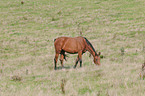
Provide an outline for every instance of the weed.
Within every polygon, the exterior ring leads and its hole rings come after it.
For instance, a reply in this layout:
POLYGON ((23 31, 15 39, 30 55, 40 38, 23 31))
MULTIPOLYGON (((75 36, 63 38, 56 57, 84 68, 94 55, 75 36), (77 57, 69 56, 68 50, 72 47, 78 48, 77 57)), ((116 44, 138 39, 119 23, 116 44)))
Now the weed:
POLYGON ((1 64, 1 68, 0 72, 3 73, 3 71, 4 63, 1 64))
POLYGON ((124 48, 125 47, 121 47, 120 49, 122 57, 123 56, 125 51, 124 48))
POLYGON ((14 81, 21 81, 22 79, 22 77, 15 75, 10 78, 14 81))
POLYGON ((142 63, 142 68, 140 69, 142 69, 140 73, 140 78, 144 80, 145 76, 145 60, 143 64, 142 63))
POLYGON ((66 81, 67 80, 63 79, 61 81, 61 90, 64 95, 65 93, 65 87, 66 81))
POLYGON ((28 75, 28 69, 26 69, 26 75, 28 75))
POLYGON ((24 1, 21 1, 22 6, 24 3, 24 1))
POLYGON ((122 62, 123 61, 124 51, 125 53, 124 47, 121 47, 120 49, 122 58, 122 62))

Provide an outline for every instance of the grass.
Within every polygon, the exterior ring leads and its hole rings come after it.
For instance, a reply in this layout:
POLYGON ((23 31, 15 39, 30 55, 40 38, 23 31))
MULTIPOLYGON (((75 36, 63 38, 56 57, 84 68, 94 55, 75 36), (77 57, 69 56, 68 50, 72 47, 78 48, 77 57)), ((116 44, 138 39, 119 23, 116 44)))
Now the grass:
MULTIPOLYGON (((5 0, 0 2, 0 71, 1 69, 0 78, 0 96, 8 96, 10 95, 15 96, 19 95, 24 96, 55 96, 53 95, 62 96, 64 95, 68 96, 139 96, 144 96, 145 86, 145 81, 140 78, 139 74, 141 71, 141 66, 145 59, 144 49, 145 35, 145 12, 144 14, 145 6, 144 8, 145 1, 143 0, 81 0, 23 0, 25 4, 21 4, 20 0, 5 0), (54 51, 53 40, 58 37, 63 36, 68 36, 72 37, 79 36, 81 35, 88 38, 96 50, 100 51, 106 57, 101 60, 101 66, 97 68, 93 62, 93 59, 89 57, 89 53, 87 51, 83 56, 83 67, 79 69, 79 64, 76 69, 72 68, 75 62, 77 55, 68 55, 67 61, 64 64, 66 68, 63 71, 60 67, 60 70, 54 71, 53 66, 54 68, 53 60, 55 52, 54 51), (66 80, 64 87, 65 94, 61 91, 61 80, 66 80), (22 77, 20 81, 16 80, 12 80, 13 75, 14 76, 22 77), (121 55, 120 48, 124 48, 123 61, 121 55)), ((60 66, 60 62, 58 62, 58 67, 60 66)))

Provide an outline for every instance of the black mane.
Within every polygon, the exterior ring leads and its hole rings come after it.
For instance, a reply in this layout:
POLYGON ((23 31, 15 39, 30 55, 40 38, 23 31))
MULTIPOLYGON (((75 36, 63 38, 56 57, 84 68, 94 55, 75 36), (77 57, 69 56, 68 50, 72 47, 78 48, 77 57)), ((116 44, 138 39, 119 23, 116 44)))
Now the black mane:
POLYGON ((90 44, 90 46, 93 50, 95 53, 96 56, 97 54, 94 48, 91 43, 86 39, 88 38, 83 37, 86 41, 89 46, 90 44))
POLYGON ((57 39, 54 39, 54 43, 55 41, 57 39))

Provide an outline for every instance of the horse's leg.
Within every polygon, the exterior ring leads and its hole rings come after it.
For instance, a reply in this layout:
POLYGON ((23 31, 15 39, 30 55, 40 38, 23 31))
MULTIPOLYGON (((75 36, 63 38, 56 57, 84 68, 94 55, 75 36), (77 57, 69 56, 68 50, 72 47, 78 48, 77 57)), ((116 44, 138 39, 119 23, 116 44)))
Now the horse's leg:
POLYGON ((80 67, 82 67, 82 52, 79 52, 78 56, 79 54, 79 57, 80 67))
POLYGON ((80 59, 80 67, 82 67, 82 59, 80 59))
POLYGON ((75 64, 73 68, 76 68, 77 65, 79 60, 79 57, 77 57, 75 64))
POLYGON ((82 53, 80 61, 80 67, 82 67, 82 55, 85 53, 82 53))
POLYGON ((55 55, 54 62, 55 65, 54 66, 55 71, 57 68, 57 62, 59 54, 57 52, 55 55))
POLYGON ((78 52, 78 56, 76 60, 76 64, 74 66, 75 69, 78 63, 79 60, 80 62, 80 67, 82 67, 82 52, 78 52))
POLYGON ((63 63, 64 58, 64 54, 61 54, 60 59, 61 64, 62 68, 64 68, 63 63))

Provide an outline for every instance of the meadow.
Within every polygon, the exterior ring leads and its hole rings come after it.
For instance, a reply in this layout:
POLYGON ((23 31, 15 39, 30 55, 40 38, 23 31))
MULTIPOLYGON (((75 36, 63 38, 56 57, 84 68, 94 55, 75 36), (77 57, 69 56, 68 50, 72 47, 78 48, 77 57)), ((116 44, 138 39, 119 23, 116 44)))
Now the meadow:
POLYGON ((0 96, 144 96, 145 92, 145 80, 140 77, 141 67, 145 60, 145 1, 143 0, 23 0, 24 4, 21 4, 21 0, 1 0, 0 3, 0 96), (78 64, 77 69, 73 69, 77 55, 68 54, 67 61, 64 62, 65 69, 62 70, 58 61, 59 70, 54 71, 54 64, 53 60, 55 55, 54 44, 54 39, 61 36, 67 36, 71 37, 82 36, 86 37, 92 44, 96 50, 101 52, 104 57, 101 61, 101 66, 96 66, 93 62, 93 58, 89 56, 89 52, 85 53, 82 58, 83 63, 81 69, 78 64))

